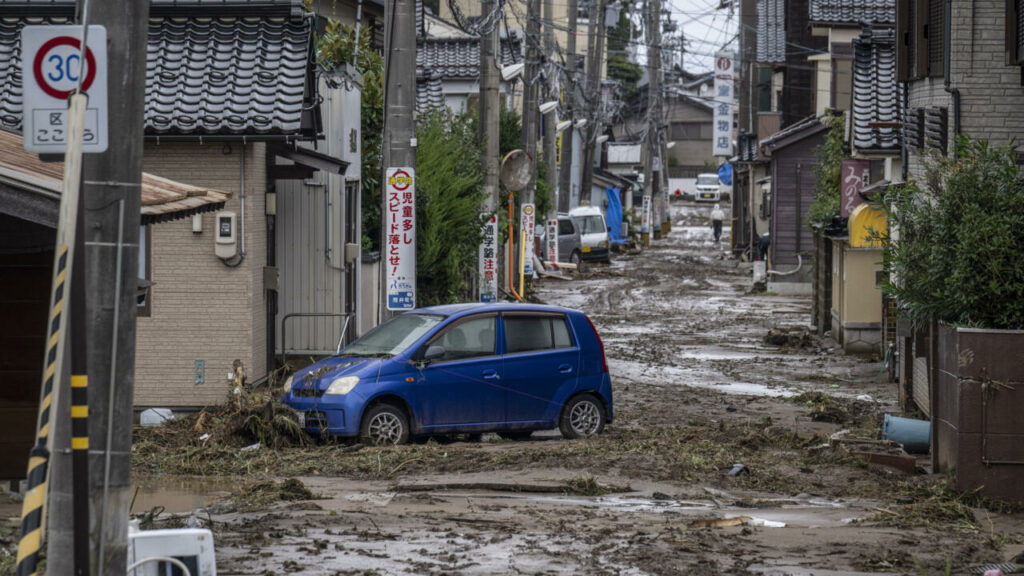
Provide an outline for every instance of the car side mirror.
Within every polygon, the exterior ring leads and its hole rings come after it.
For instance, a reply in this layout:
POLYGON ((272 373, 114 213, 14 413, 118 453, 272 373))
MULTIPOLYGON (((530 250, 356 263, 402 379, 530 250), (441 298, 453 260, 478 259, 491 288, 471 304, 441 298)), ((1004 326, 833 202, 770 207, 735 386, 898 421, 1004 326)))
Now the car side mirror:
POLYGON ((439 359, 445 355, 446 351, 443 346, 437 345, 430 345, 427 349, 422 359, 423 364, 428 364, 435 360, 439 359))

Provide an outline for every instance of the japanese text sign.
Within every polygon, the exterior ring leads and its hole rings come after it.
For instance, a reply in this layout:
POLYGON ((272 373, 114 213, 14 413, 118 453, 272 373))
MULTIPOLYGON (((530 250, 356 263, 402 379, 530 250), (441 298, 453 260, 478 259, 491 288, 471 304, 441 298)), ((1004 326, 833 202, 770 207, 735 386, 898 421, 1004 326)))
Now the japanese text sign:
POLYGON ((498 290, 498 281, 497 277, 498 271, 498 224, 496 215, 492 215, 483 227, 483 237, 479 249, 479 302, 497 302, 498 290))
POLYGON ((520 231, 525 233, 525 255, 523 264, 524 274, 528 276, 533 275, 533 259, 535 239, 535 206, 531 203, 523 203, 521 210, 520 231))
POLYGON ((652 208, 651 195, 644 195, 642 203, 641 228, 641 232, 645 234, 650 233, 651 213, 652 208))
POLYGON ((846 158, 841 161, 841 216, 845 218, 849 216, 855 208, 864 201, 858 193, 868 184, 870 177, 870 160, 846 158))
POLYGON ((732 138, 735 67, 734 53, 730 52, 720 52, 716 54, 714 76, 713 141, 713 156, 733 156, 732 138))
POLYGON ((548 261, 557 265, 558 259, 558 219, 549 219, 547 222, 545 238, 546 236, 546 257, 548 261))
POLYGON ((384 215, 386 283, 387 310, 409 310, 415 308, 416 254, 415 231, 415 170, 411 168, 388 168, 386 172, 385 193, 386 210, 384 215))

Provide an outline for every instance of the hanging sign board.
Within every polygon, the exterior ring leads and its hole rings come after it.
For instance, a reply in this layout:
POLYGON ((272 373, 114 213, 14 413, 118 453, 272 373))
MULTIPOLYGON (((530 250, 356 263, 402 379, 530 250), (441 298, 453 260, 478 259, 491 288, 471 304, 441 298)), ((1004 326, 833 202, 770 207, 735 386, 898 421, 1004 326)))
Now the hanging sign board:
POLYGON ((385 248, 387 310, 410 310, 415 308, 416 255, 415 232, 415 171, 412 167, 387 168, 385 185, 386 203, 386 210, 384 222, 386 242, 385 248))
POLYGON ((857 206, 864 202, 859 193, 868 183, 870 176, 870 160, 847 158, 841 161, 841 216, 846 219, 857 206))
POLYGON ((525 232, 525 244, 524 273, 527 277, 533 274, 533 259, 535 240, 535 206, 531 203, 523 203, 521 210, 521 232, 525 232))
POLYGON ((558 264, 558 219, 549 219, 547 223, 545 236, 546 240, 546 259, 550 262, 558 264))
POLYGON ((734 53, 730 52, 719 52, 715 56, 713 114, 713 156, 733 156, 732 138, 735 67, 734 53))
POLYGON ((23 137, 25 151, 36 153, 51 153, 62 154, 66 149, 68 126, 68 98, 79 87, 79 73, 85 75, 80 85, 88 97, 83 136, 83 153, 98 153, 106 151, 108 144, 107 75, 106 32, 103 26, 89 26, 84 71, 81 66, 81 26, 58 26, 41 25, 23 27, 21 34, 21 74, 23 86, 23 137))
POLYGON ((479 268, 479 301, 487 303, 497 301, 498 293, 497 273, 498 227, 497 216, 493 214, 483 227, 483 238, 479 250, 478 260, 479 268))

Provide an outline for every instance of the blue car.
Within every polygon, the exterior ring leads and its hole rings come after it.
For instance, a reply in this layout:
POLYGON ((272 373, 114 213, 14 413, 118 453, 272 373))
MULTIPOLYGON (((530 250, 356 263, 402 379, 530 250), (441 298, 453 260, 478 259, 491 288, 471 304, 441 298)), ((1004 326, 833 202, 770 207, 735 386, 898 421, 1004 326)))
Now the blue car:
POLYGON ((286 381, 283 402, 296 410, 306 431, 343 437, 359 437, 367 444, 401 444, 418 435, 496 432, 504 438, 527 438, 534 430, 558 428, 567 439, 598 435, 612 419, 612 391, 603 345, 591 321, 581 312, 560 307, 519 304, 485 304, 469 303, 422 308, 397 315, 359 338, 339 353, 298 371, 286 381))

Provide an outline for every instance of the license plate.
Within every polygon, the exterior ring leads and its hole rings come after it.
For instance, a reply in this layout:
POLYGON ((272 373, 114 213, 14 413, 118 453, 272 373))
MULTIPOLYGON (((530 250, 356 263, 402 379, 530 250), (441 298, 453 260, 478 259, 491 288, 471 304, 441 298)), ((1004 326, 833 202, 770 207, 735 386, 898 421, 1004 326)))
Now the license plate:
POLYGON ((297 417, 298 423, 300 428, 305 428, 306 426, 306 417, 305 413, 301 411, 297 413, 297 417))
POLYGON ((588 253, 591 251, 591 247, 587 246, 583 246, 582 248, 582 252, 584 253, 588 253))
POLYGON ((709 193, 702 193, 701 196, 703 198, 712 198, 713 196, 713 194, 709 193))

